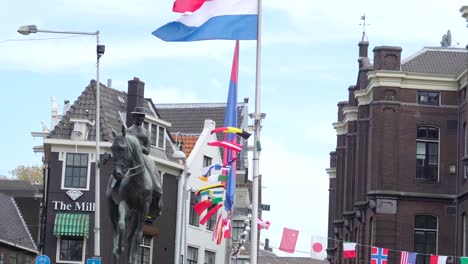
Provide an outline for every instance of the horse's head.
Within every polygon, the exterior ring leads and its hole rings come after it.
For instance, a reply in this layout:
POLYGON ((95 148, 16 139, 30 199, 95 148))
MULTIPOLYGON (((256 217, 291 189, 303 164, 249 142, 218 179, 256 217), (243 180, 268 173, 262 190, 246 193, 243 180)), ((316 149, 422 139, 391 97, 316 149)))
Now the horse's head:
POLYGON ((114 137, 114 140, 111 146, 112 155, 113 159, 113 166, 114 166, 112 174, 115 179, 118 180, 122 179, 128 171, 128 167, 132 164, 128 164, 130 159, 129 155, 128 146, 128 142, 126 138, 126 131, 124 126, 122 126, 122 134, 120 135, 117 134, 116 131, 112 130, 112 133, 114 137))

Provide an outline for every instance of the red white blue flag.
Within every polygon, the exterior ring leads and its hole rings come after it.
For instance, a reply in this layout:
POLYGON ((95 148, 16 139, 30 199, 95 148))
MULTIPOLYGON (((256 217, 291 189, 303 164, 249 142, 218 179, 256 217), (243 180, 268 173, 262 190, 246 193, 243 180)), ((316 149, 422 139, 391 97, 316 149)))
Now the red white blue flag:
POLYGON ((404 251, 401 252, 400 264, 416 264, 416 253, 412 252, 404 251))
MULTIPOLYGON (((227 102, 224 120, 224 127, 237 127, 237 90, 238 70, 239 48, 239 41, 236 41, 235 49, 232 68, 229 89, 227 102)), ((235 194, 236 188, 236 160, 234 160, 228 173, 228 178, 226 184, 226 190, 225 207, 226 211, 230 211, 234 203, 235 194)), ((223 163, 225 164, 232 160, 236 157, 237 152, 230 149, 225 148, 224 151, 223 163)), ((225 134, 225 141, 230 142, 236 143, 236 136, 233 134, 225 134)))
POLYGON ((184 15, 176 21, 171 22, 164 25, 152 32, 153 35, 165 41, 194 41, 218 39, 237 40, 257 40, 258 4, 257 0, 213 0, 201 2, 197 0, 192 2, 189 8, 185 5, 187 1, 176 2, 174 5, 174 11, 179 12, 193 10, 197 10, 189 15, 184 15))
POLYGON ((371 264, 387 264, 388 256, 388 249, 386 248, 372 247, 371 252, 371 264))

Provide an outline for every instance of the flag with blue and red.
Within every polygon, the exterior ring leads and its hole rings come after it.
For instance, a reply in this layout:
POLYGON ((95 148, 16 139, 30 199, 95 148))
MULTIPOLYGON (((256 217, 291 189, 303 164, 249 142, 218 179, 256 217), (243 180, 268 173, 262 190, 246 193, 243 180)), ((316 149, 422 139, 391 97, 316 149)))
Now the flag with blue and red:
MULTIPOLYGON (((239 41, 237 40, 236 42, 231 75, 226 108, 224 120, 224 127, 237 127, 237 90, 238 70, 239 48, 239 41)), ((225 203, 224 203, 226 211, 230 211, 234 203, 235 194, 236 188, 236 159, 233 159, 237 156, 237 152, 231 149, 224 148, 223 164, 229 161, 234 160, 231 165, 228 174, 228 178, 226 184, 226 194, 225 203)), ((225 141, 230 142, 236 143, 237 139, 234 134, 225 134, 225 141)))
POLYGON ((388 256, 388 249, 386 248, 372 247, 371 250, 371 264, 387 264, 388 256))

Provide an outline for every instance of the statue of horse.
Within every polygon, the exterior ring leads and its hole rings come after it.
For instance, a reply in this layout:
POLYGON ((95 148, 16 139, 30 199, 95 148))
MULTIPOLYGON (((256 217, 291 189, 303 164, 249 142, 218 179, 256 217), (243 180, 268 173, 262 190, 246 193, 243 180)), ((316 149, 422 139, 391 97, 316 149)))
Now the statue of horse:
POLYGON ((124 127, 122 127, 122 134, 118 135, 115 131, 112 131, 114 138, 111 148, 113 160, 113 171, 108 183, 106 194, 107 199, 109 203, 109 213, 112 224, 113 232, 113 248, 114 262, 117 264, 121 254, 124 250, 123 240, 124 236, 128 237, 127 246, 128 264, 132 264, 137 263, 137 255, 139 246, 141 243, 143 232, 143 227, 148 214, 155 217, 160 215, 162 204, 162 192, 160 176, 153 161, 143 154, 140 144, 136 136, 126 132, 124 127))

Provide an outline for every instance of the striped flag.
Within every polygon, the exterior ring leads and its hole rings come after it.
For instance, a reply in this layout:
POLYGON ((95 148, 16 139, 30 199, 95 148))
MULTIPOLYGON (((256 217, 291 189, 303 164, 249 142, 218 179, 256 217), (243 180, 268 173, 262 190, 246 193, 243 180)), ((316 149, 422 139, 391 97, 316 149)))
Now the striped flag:
POLYGON ((401 253, 400 264, 416 264, 416 253, 406 251, 402 251, 401 253))
POLYGON ((431 255, 430 258, 430 264, 446 264, 447 258, 447 256, 435 255, 431 255))

